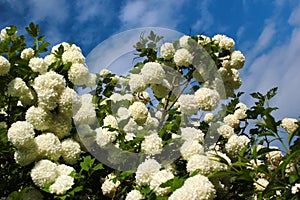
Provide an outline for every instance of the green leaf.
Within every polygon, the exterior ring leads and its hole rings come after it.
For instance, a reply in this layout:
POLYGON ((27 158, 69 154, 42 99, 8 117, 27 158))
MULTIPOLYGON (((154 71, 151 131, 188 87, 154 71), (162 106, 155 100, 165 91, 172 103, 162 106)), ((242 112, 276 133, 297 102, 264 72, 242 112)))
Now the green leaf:
POLYGON ((267 92, 266 96, 268 100, 269 100, 277 94, 278 87, 274 87, 276 88, 273 88, 267 92))
POLYGON ((90 170, 95 160, 95 158, 93 159, 92 160, 91 156, 88 156, 84 158, 84 159, 80 164, 81 168, 86 171, 89 171, 89 168, 90 170))
POLYGON ((273 118, 270 114, 266 114, 266 120, 265 118, 266 127, 270 129, 274 132, 277 133, 277 127, 274 117, 273 118))
POLYGON ((32 21, 29 25, 30 26, 25 28, 29 35, 31 35, 33 37, 38 37, 38 36, 40 32, 39 27, 39 25, 35 25, 32 21))
POLYGON ((100 163, 98 164, 94 167, 93 168, 94 171, 101 170, 99 169, 104 169, 102 164, 100 163))

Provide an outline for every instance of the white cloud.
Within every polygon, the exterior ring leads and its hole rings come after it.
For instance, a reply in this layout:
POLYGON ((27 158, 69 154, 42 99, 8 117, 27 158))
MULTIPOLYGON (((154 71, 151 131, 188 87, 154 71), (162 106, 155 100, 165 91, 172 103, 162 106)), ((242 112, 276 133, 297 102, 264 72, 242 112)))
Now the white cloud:
MULTIPOLYGON (((276 116, 281 117, 298 117, 300 112, 299 104, 300 100, 300 96, 299 92, 300 81, 299 77, 300 71, 299 65, 300 61, 300 39, 300 28, 296 27, 295 26, 289 40, 284 44, 280 46, 276 46, 271 49, 268 53, 254 59, 254 60, 249 69, 249 74, 243 77, 244 82, 241 90, 244 91, 254 92, 257 91, 265 93, 270 89, 277 86, 279 88, 278 95, 274 99, 272 104, 277 107, 279 107, 279 111, 276 111, 276 116)), ((245 95, 242 99, 246 102, 250 102, 249 98, 245 95)))
POLYGON ((195 30, 198 30, 203 31, 204 29, 204 32, 208 30, 213 24, 214 20, 212 15, 209 10, 209 8, 208 8, 211 1, 207 0, 202 0, 200 6, 200 13, 199 17, 200 17, 193 26, 194 31, 195 30))
POLYGON ((122 29, 127 29, 132 28, 152 26, 159 26, 171 28, 175 28, 178 23, 180 17, 177 12, 183 5, 184 0, 178 0, 171 3, 168 1, 164 1, 156 0, 150 1, 128 0, 125 4, 121 9, 119 16, 119 18, 123 26, 122 29))

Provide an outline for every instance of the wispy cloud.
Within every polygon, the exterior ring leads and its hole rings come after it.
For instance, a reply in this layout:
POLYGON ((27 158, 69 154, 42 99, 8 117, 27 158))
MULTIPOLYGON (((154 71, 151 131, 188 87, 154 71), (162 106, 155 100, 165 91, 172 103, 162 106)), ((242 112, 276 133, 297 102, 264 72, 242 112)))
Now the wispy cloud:
POLYGON ((214 21, 213 16, 209 10, 209 6, 211 1, 207 0, 205 0, 201 1, 201 2, 199 10, 200 12, 199 18, 193 26, 192 28, 195 30, 199 30, 201 28, 203 30, 207 30, 212 26, 214 21))
MULTIPOLYGON (((274 34, 278 34, 276 29, 274 29, 274 25, 267 24, 258 40, 260 43, 255 45, 253 49, 260 49, 261 52, 264 49, 269 48, 268 52, 254 58, 252 63, 248 68, 248 73, 244 78, 244 83, 241 90, 250 92, 259 91, 264 93, 273 87, 278 86, 279 90, 278 95, 273 99, 273 104, 281 109, 275 112, 278 117, 298 117, 300 110, 299 106, 300 98, 299 92, 300 81, 299 77, 300 71, 299 65, 300 61, 300 22, 299 18, 300 4, 291 14, 289 18, 289 24, 293 26, 291 35, 289 35, 288 39, 284 44, 277 46, 272 46, 270 42, 274 34)), ((246 96, 243 101, 249 101, 246 96)))
POLYGON ((150 1, 128 0, 121 9, 119 16, 119 18, 122 24, 122 29, 124 30, 132 28, 151 26, 158 26, 170 28, 174 28, 177 26, 179 18, 178 12, 185 0, 178 0, 171 3, 168 1, 164 1, 156 0, 150 1))

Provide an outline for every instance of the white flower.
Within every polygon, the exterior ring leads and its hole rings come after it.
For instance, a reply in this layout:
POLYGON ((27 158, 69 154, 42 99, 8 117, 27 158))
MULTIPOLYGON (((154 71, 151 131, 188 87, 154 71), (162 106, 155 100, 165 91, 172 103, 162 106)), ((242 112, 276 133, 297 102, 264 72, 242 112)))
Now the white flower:
POLYGON ((155 191, 156 195, 159 196, 163 196, 167 195, 170 191, 171 188, 169 187, 164 187, 166 188, 158 187, 162 184, 174 178, 174 176, 172 172, 168 170, 162 170, 158 172, 153 176, 151 181, 150 182, 150 189, 155 191))
POLYGON ((184 48, 180 49, 179 49, 175 52, 174 57, 174 62, 175 62, 177 66, 190 66, 188 65, 192 64, 193 58, 192 54, 186 49, 182 49, 184 48))
POLYGON ((296 183, 291 189, 291 193, 294 194, 299 193, 300 191, 300 184, 298 183, 296 183))
MULTIPOLYGON (((198 174, 194 176, 187 179, 182 187, 177 190, 179 190, 182 188, 185 190, 189 191, 192 195, 192 196, 193 197, 188 199, 206 200, 213 200, 215 197, 216 191, 213 184, 210 182, 208 178, 202 175, 198 174)), ((170 196, 170 199, 179 199, 177 198, 171 198, 170 196)), ((185 196, 183 199, 187 199, 185 196)), ((174 194, 176 192, 175 190, 174 194)))
POLYGON ((128 109, 124 107, 120 107, 117 112, 118 118, 118 122, 120 122, 122 120, 128 119, 130 115, 129 112, 129 110, 128 109))
POLYGON ((57 170, 58 176, 65 175, 69 175, 74 171, 76 170, 72 167, 64 164, 61 164, 57 166, 57 170))
POLYGON ((61 113, 65 114, 64 115, 71 116, 73 115, 72 108, 73 110, 73 105, 74 107, 78 107, 81 105, 80 98, 77 94, 75 90, 68 87, 66 87, 62 92, 60 96, 58 102, 60 114, 61 113))
POLYGON ((45 187, 48 184, 52 184, 56 179, 58 175, 57 172, 57 168, 56 170, 57 165, 54 163, 48 160, 39 160, 41 161, 37 162, 31 171, 30 175, 34 183, 41 188, 45 187))
POLYGON ((186 35, 183 36, 179 39, 179 43, 182 48, 189 48, 189 46, 188 42, 191 37, 186 35))
POLYGON ((196 99, 194 95, 184 94, 178 98, 178 102, 180 106, 180 111, 185 114, 187 115, 191 115, 197 113, 199 110, 199 106, 196 99))
POLYGON ((8 84, 8 93, 12 96, 19 97, 22 103, 22 104, 26 105, 30 105, 31 104, 33 99, 34 99, 32 92, 26 84, 21 78, 18 77, 14 79, 8 84))
POLYGON ((140 102, 135 102, 130 106, 129 107, 130 116, 134 119, 136 123, 140 125, 144 123, 145 123, 146 120, 148 116, 148 110, 144 103, 140 102))
POLYGON ((7 30, 10 30, 12 28, 10 27, 5 27, 5 28, 1 30, 0 37, 0 38, 2 41, 10 37, 13 41, 14 40, 16 36, 17 31, 12 35, 10 36, 8 35, 7 30))
POLYGON ((88 79, 89 75, 88 69, 86 65, 81 63, 73 63, 68 72, 68 77, 71 82, 75 85, 85 85, 88 79))
POLYGON ((49 189, 50 193, 54 193, 58 195, 60 195, 64 194, 70 189, 71 189, 74 184, 74 178, 66 175, 61 175, 59 176, 58 176, 54 183, 51 185, 49 189))
POLYGON ((70 138, 69 139, 65 139, 61 144, 61 153, 63 158, 66 162, 66 163, 70 164, 74 164, 79 160, 81 152, 80 144, 74 140, 70 138))
POLYGON ((95 123, 97 120, 95 109, 95 106, 92 101, 93 100, 93 96, 90 94, 85 94, 81 96, 81 106, 74 116, 73 117, 75 123, 82 124, 90 124, 88 125, 95 123))
POLYGON ((39 155, 43 158, 46 158, 52 160, 57 161, 61 155, 61 145, 60 141, 57 136, 56 136, 52 133, 45 133, 47 134, 42 134, 36 137, 35 139, 36 145, 37 143, 38 151, 39 155))
POLYGON ((215 151, 210 151, 206 152, 206 155, 209 159, 211 163, 211 168, 212 172, 222 171, 223 170, 227 170, 228 168, 228 164, 231 164, 231 161, 229 157, 225 154, 219 151, 217 151, 213 150, 215 151), (221 163, 221 158, 227 162, 227 164, 223 163, 222 161, 221 163))
POLYGON ((125 199, 126 200, 141 200, 143 199, 143 195, 138 190, 134 189, 135 190, 131 190, 127 195, 125 199))
POLYGON ((217 130, 219 134, 223 136, 225 138, 230 138, 233 134, 234 136, 234 128, 233 128, 230 126, 226 124, 225 124, 221 126, 220 126, 217 130))
POLYGON ((281 122, 281 126, 285 129, 287 133, 292 134, 298 127, 299 126, 295 123, 299 122, 295 119, 291 118, 284 118, 281 122))
POLYGON ((225 145, 225 149, 226 151, 229 155, 230 156, 234 158, 237 157, 242 150, 243 149, 247 146, 250 141, 250 140, 247 136, 243 135, 242 136, 232 135, 228 140, 228 141, 225 145))
POLYGON ((156 160, 152 159, 148 159, 146 160, 138 166, 136 173, 136 176, 135 176, 137 184, 140 185, 146 185, 150 184, 151 181, 154 175, 160 171, 161 166, 156 160))
POLYGON ((73 64, 78 63, 83 64, 85 62, 85 58, 82 53, 81 51, 75 50, 71 48, 67 50, 62 54, 62 58, 63 64, 68 64, 66 63, 71 62, 73 64))
POLYGON ((165 58, 173 56, 175 53, 175 49, 172 43, 167 42, 167 43, 162 44, 162 46, 160 48, 160 54, 162 58, 165 58))
POLYGON ((113 195, 115 192, 117 188, 121 183, 118 179, 115 183, 113 180, 116 176, 113 174, 109 174, 106 178, 106 179, 102 185, 101 188, 103 194, 109 196, 113 195))
POLYGON ((17 149, 14 154, 14 158, 16 162, 22 166, 26 166, 33 162, 37 160, 39 155, 38 154, 37 148, 35 144, 33 144, 27 149, 21 149, 19 150, 17 149))
POLYGON ((38 72, 41 74, 45 74, 43 73, 47 72, 48 67, 47 63, 45 63, 43 58, 34 57, 30 59, 29 62, 28 66, 33 70, 31 71, 38 72))
POLYGON ((283 155, 282 154, 281 150, 277 149, 279 148, 275 146, 270 146, 269 149, 272 150, 276 150, 274 151, 269 152, 267 157, 269 158, 271 163, 273 164, 271 165, 279 165, 282 160, 283 155))
POLYGON ((59 60, 58 59, 57 56, 56 58, 54 54, 50 54, 44 57, 44 63, 46 63, 46 65, 50 66, 51 64, 59 60))
POLYGON ((60 43, 52 47, 51 52, 51 53, 55 54, 53 53, 57 53, 55 52, 58 51, 59 47, 62 46, 64 51, 65 51, 69 50, 70 46, 70 44, 65 42, 61 42, 63 43, 60 43))
POLYGON ((101 77, 105 77, 104 78, 110 74, 111 74, 111 71, 107 69, 102 69, 99 73, 101 77))
POLYGON ((36 130, 41 130, 41 131, 49 129, 49 128, 51 125, 50 123, 51 117, 49 112, 40 107, 31 106, 26 112, 25 118, 27 122, 31 123, 36 130))
POLYGON ((259 178, 254 184, 254 185, 256 189, 256 190, 260 191, 264 191, 267 186, 269 183, 269 181, 263 178, 259 178))
POLYGON ((231 57, 230 63, 231 67, 236 69, 240 69, 244 66, 245 60, 245 56, 239 51, 234 51, 232 52, 230 57, 231 57))
POLYGON ((9 129, 8 130, 8 134, 7 132, 8 139, 15 147, 20 148, 31 148, 34 142, 34 138, 35 134, 33 126, 29 123, 25 121, 18 121, 14 123, 13 123, 9 129))
POLYGON ((162 82, 165 77, 165 72, 161 65, 159 63, 153 62, 149 62, 145 64, 141 70, 141 74, 143 77, 145 83, 150 84, 158 84, 162 83, 162 82))
POLYGON ((162 140, 158 135, 157 133, 153 133, 150 135, 146 136, 141 144, 141 150, 145 152, 147 154, 152 155, 161 153, 163 145, 162 144, 162 140))
POLYGON ((106 128, 100 128, 102 127, 95 129, 96 133, 96 142, 100 147, 104 147, 106 145, 110 142, 111 142, 115 141, 118 134, 118 132, 116 131, 110 131, 106 128))
POLYGON ((193 155, 199 154, 203 154, 204 152, 204 147, 196 141, 194 140, 188 140, 184 142, 180 149, 180 153, 181 151, 182 156, 185 160, 189 160, 193 155))
POLYGON ((234 128, 237 128, 239 126, 240 122, 237 116, 233 114, 231 114, 227 115, 225 118, 224 116, 223 122, 228 125, 234 128))
POLYGON ((58 100, 60 95, 64 89, 66 84, 65 80, 63 76, 53 71, 49 71, 44 74, 39 76, 35 78, 33 87, 37 93, 39 106, 49 110, 52 110, 57 107, 58 100))
POLYGON ((192 173, 197 170, 198 170, 200 174, 205 175, 207 175, 211 173, 211 167, 212 163, 211 162, 208 158, 207 156, 203 155, 195 154, 189 158, 186 166, 187 172, 192 173))
POLYGON ((85 83, 85 86, 90 87, 91 87, 95 86, 97 81, 97 77, 96 74, 89 73, 87 77, 87 79, 85 83))
POLYGON ((31 48, 25 48, 23 51, 22 49, 21 56, 20 55, 21 59, 27 60, 31 59, 34 55, 34 50, 31 48))
POLYGON ((10 68, 10 64, 9 62, 5 57, 1 56, 0 57, 0 76, 4 76, 5 75, 9 72, 10 68))
POLYGON ((220 45, 218 46, 222 49, 225 49, 231 51, 235 48, 234 47, 235 43, 233 39, 228 37, 224 35, 216 34, 218 35, 216 35, 211 39, 216 43, 214 44, 220 45))
POLYGON ((46 130, 53 133, 60 139, 64 138, 70 135, 70 132, 72 128, 72 120, 71 116, 68 116, 60 113, 58 114, 52 114, 49 123, 50 128, 46 130))
POLYGON ((198 39, 198 44, 201 45, 205 45, 211 42, 211 41, 210 37, 203 35, 197 35, 198 39))
POLYGON ((144 75, 138 74, 130 74, 129 85, 132 92, 141 92, 145 90, 147 86, 147 84, 144 79, 143 76, 144 75))
POLYGON ((117 128, 116 129, 118 128, 118 123, 117 119, 113 116, 111 115, 107 115, 103 120, 103 126, 109 126, 113 128, 117 128))
POLYGON ((139 129, 140 126, 139 126, 131 117, 125 126, 124 126, 123 130, 128 133, 132 133, 139 129))
POLYGON ((206 114, 203 120, 204 122, 208 123, 212 121, 214 116, 213 113, 206 113, 206 114))
POLYGON ((171 200, 180 200, 187 199, 185 200, 195 199, 195 194, 194 196, 193 191, 191 191, 184 187, 183 187, 176 189, 171 195, 168 199, 171 200))
POLYGON ((204 140, 204 133, 199 129, 197 129, 193 127, 186 127, 184 128, 180 128, 181 132, 181 138, 186 141, 193 140, 200 142, 203 142, 204 140))
POLYGON ((195 93, 195 97, 197 101, 200 108, 201 109, 205 111, 211 111, 215 109, 218 105, 220 100, 220 97, 217 91, 207 88, 201 87, 203 88, 198 89, 195 93))

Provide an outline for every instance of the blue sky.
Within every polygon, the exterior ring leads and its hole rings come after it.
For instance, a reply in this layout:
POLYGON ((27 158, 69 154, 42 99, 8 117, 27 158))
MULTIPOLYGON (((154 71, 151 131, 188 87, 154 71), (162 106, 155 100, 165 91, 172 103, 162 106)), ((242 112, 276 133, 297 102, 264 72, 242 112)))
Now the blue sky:
MULTIPOLYGON (((0 0, 0 29, 13 24, 19 28, 19 33, 24 33, 24 28, 32 21, 39 24, 43 34, 47 36, 46 40, 53 45, 64 41, 73 42, 80 46, 86 56, 97 45, 114 34, 134 28, 151 26, 169 28, 187 34, 195 34, 204 33, 211 36, 218 33, 225 34, 235 39, 237 48, 245 54, 247 60, 245 68, 241 72, 243 86, 239 89, 248 93, 256 91, 265 92, 272 87, 279 86, 279 93, 272 103, 280 108, 276 113, 278 117, 298 117, 300 113, 299 103, 300 99, 299 89, 300 83, 300 4, 298 0, 235 0, 231 1, 213 0, 203 0, 199 1, 189 0, 154 0, 150 1, 134 0, 113 1, 107 0, 69 0, 0 0)), ((243 101, 250 103, 249 96, 244 95, 243 101)))

